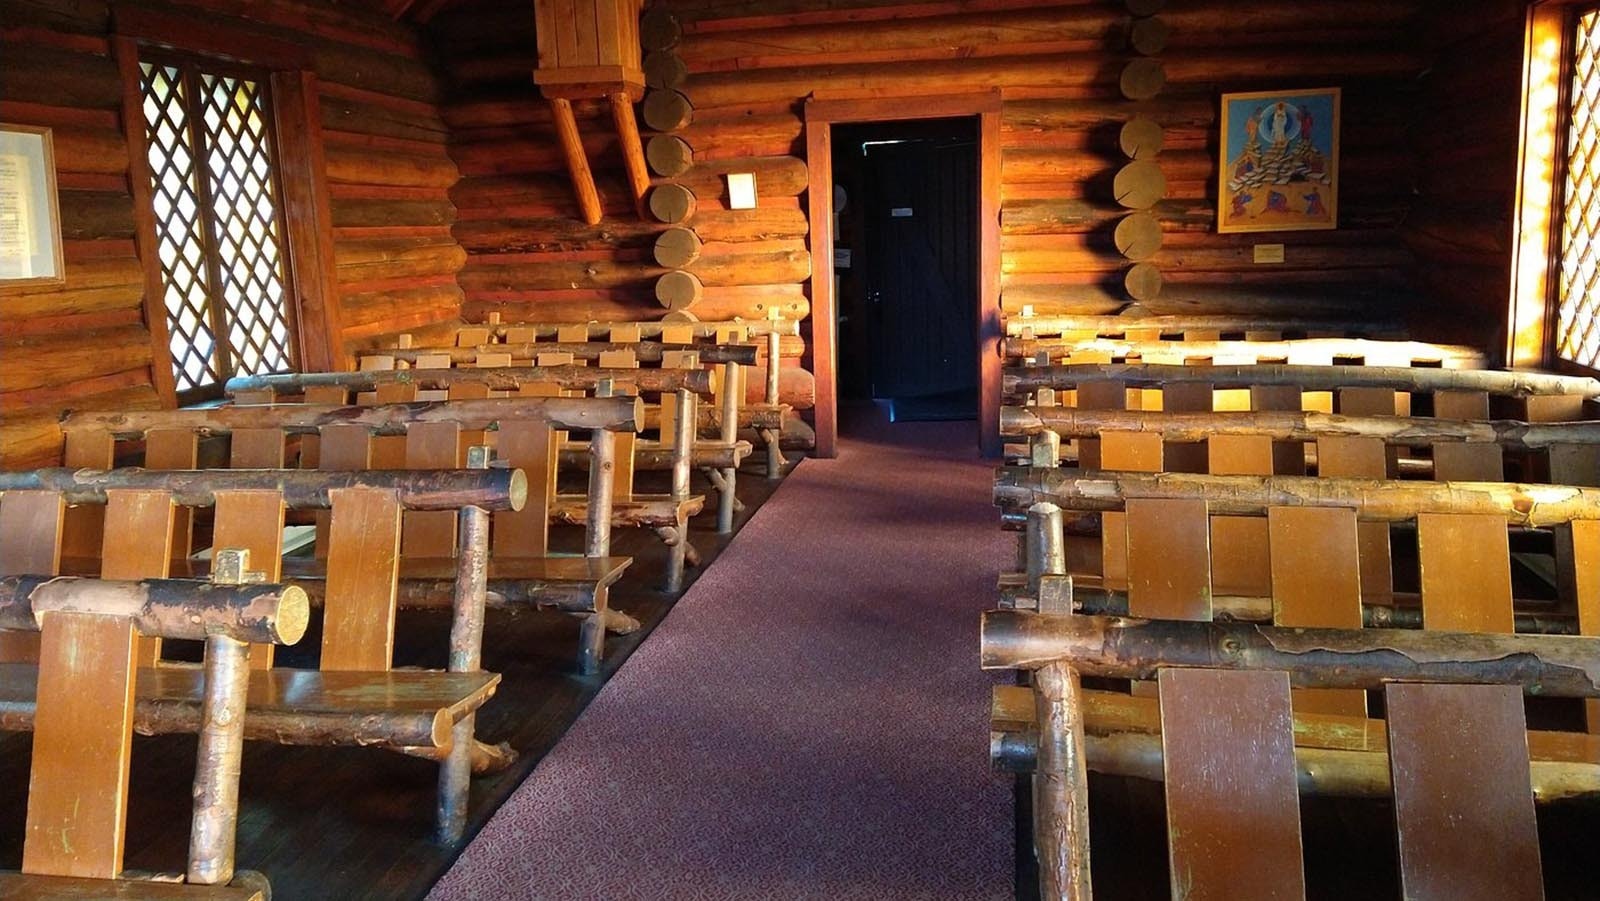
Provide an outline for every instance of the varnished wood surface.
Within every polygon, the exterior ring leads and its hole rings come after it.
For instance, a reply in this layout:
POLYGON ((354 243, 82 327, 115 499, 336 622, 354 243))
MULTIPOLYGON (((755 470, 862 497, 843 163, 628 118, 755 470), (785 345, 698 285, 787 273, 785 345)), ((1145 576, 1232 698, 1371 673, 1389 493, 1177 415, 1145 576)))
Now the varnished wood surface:
POLYGON ((264 901, 264 893, 254 888, 179 884, 146 880, 122 879, 110 880, 63 877, 42 877, 0 871, 0 897, 10 901, 264 901))
MULTIPOLYGON (((582 677, 573 672, 572 651, 580 623, 572 617, 491 610, 484 645, 484 667, 505 676, 494 698, 478 712, 478 737, 487 742, 508 741, 521 755, 507 772, 473 780, 467 837, 460 846, 440 846, 431 840, 438 765, 432 761, 356 748, 302 748, 247 742, 242 770, 239 863, 269 876, 276 899, 419 899, 607 681, 671 608, 671 599, 657 590, 669 550, 648 530, 618 530, 612 553, 633 556, 637 562, 611 591, 611 606, 638 617, 646 627, 631 635, 609 636, 600 673, 582 677), (308 851, 305 836, 316 836, 315 851, 308 851)), ((194 739, 190 736, 135 737, 127 867, 151 871, 172 870, 187 848, 194 739)), ((396 665, 444 667, 448 611, 402 611, 396 638, 396 665)), ((31 735, 0 733, 0 798, 25 798, 31 735)), ((20 806, 0 805, 0 870, 20 866, 23 812, 20 806)), ((298 646, 280 649, 279 664, 314 667, 319 639, 316 625, 298 646)), ((740 479, 741 525, 775 487, 763 478, 740 479)), ((728 543, 706 523, 694 523, 692 539, 707 562, 728 543)), ((554 548, 565 553, 581 551, 580 529, 553 528, 554 548)), ((705 570, 691 567, 689 580, 705 570)))
POLYGON ((1163 670, 1159 678, 1173 897, 1193 901, 1287 901, 1305 896, 1300 823, 1287 678, 1282 673, 1260 672, 1221 673, 1172 668, 1163 670))
POLYGON ((1396 684, 1386 689, 1401 873, 1406 898, 1427 901, 1526 901, 1543 898, 1538 834, 1528 767, 1522 693, 1516 686, 1485 686, 1396 684))

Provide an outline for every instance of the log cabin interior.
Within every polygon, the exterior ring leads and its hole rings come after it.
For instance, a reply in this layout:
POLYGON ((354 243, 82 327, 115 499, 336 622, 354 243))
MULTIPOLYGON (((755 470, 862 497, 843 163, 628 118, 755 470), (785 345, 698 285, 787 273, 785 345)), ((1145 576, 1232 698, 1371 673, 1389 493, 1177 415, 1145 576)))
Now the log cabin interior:
POLYGON ((1589 848, 1600 813, 1600 9, 1574 0, 0 0, 0 898, 623 898, 1600 899, 1589 848))

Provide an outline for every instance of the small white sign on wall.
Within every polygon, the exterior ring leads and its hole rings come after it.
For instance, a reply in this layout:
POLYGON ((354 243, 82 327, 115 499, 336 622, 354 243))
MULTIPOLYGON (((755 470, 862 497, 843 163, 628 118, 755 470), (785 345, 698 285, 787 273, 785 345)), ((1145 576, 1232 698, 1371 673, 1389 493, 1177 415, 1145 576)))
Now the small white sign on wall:
POLYGON ((913 216, 913 208, 905 207, 907 208, 892 208, 890 212, 891 218, 909 218, 913 216))
POLYGON ((729 208, 735 210, 754 209, 757 205, 755 177, 753 173, 728 173, 727 178, 729 201, 729 208))

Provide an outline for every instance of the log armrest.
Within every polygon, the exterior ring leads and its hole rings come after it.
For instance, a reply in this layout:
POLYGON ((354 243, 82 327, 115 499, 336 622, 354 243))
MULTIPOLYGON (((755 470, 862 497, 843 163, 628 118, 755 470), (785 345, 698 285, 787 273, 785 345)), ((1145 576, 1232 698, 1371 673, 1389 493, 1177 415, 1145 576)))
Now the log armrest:
MULTIPOLYGON (((251 671, 247 697, 245 738, 288 744, 449 749, 453 725, 482 706, 496 691, 502 677, 495 673, 404 670, 381 672, 328 672, 281 668, 251 671)), ((202 722, 203 671, 197 666, 169 664, 140 670, 136 678, 135 731, 147 735, 197 732, 202 722)), ((37 666, 30 664, 0 664, 0 731, 31 731, 36 708, 37 666)))
MULTIPOLYGON (((698 514, 704 509, 705 495, 693 495, 680 499, 665 495, 635 495, 631 500, 614 502, 612 520, 613 527, 634 527, 655 528, 674 527, 698 514)), ((587 521, 588 499, 585 495, 559 495, 551 507, 551 518, 558 523, 581 525, 587 521)))
POLYGON ((267 894, 259 887, 240 885, 205 885, 129 878, 125 876, 115 880, 33 875, 14 872, 0 872, 0 898, 28 901, 80 901, 84 899, 104 899, 118 901, 265 901, 267 894))

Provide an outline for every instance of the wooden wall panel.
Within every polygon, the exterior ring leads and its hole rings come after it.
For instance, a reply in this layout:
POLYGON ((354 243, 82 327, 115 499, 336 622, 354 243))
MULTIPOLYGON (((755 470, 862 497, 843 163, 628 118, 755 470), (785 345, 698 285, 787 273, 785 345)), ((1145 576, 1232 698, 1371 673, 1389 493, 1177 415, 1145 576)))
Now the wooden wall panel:
MULTIPOLYGON (((1013 0, 981 4, 885 4, 851 0, 657 0, 684 23, 678 52, 690 73, 681 89, 694 106, 693 122, 676 134, 693 147, 700 211, 689 224, 728 249, 728 277, 703 278, 708 290, 802 287, 804 275, 759 251, 749 266, 742 242, 771 247, 803 239, 803 184, 786 180, 785 171, 805 172, 801 105, 806 97, 891 96, 999 88, 1003 91, 1002 306, 1009 311, 1106 313, 1126 302, 1120 283, 1126 264, 1113 246, 1110 230, 1123 211, 1110 197, 1111 178, 1121 162, 1117 129, 1135 107, 1117 94, 1130 20, 1123 3, 1013 0), (721 207, 717 173, 756 170, 761 209, 741 223, 721 207)), ((1162 12, 1173 32, 1162 58, 1169 79, 1161 97, 1138 107, 1164 126, 1168 197, 1154 209, 1167 235, 1157 260, 1168 286, 1151 308, 1159 312, 1246 312, 1265 315, 1410 315, 1428 306, 1415 285, 1420 243, 1410 221, 1421 170, 1416 132, 1426 102, 1417 78, 1430 63, 1419 25, 1429 0, 1315 0, 1290 5, 1259 0, 1190 0, 1162 12), (1335 84, 1344 90, 1342 226, 1338 231, 1221 236, 1214 233, 1217 92, 1335 84), (1288 244, 1283 264, 1256 265, 1253 243, 1288 244)), ((462 178, 452 195, 459 211, 454 233, 469 255, 460 279, 467 319, 497 311, 509 319, 656 318, 664 314, 649 290, 660 271, 647 252, 659 226, 633 216, 619 155, 600 105, 576 104, 606 213, 600 226, 583 227, 562 170, 547 111, 527 75, 535 60, 532 11, 514 0, 487 0, 441 15, 432 28, 450 86, 444 113, 462 178)), ((722 296, 700 318, 766 315, 774 299, 722 296)), ((807 312, 803 296, 785 294, 778 308, 788 317, 807 312)), ((1434 143, 1451 140, 1441 121, 1434 143)))
MULTIPOLYGON (((54 128, 66 266, 64 286, 0 289, 0 468, 19 468, 57 463, 63 442, 55 423, 62 408, 143 409, 162 404, 152 379, 151 341, 143 320, 143 276, 133 239, 133 208, 121 111, 122 84, 110 47, 112 13, 106 0, 29 0, 0 6, 0 120, 54 128)), ((453 276, 465 259, 449 234, 454 212, 447 195, 457 171, 446 151, 438 81, 416 31, 377 12, 328 0, 241 4, 227 0, 147 0, 133 5, 207 19, 271 39, 287 40, 307 48, 318 74, 344 334, 333 339, 349 348, 393 333, 455 322, 462 296, 453 276)))

